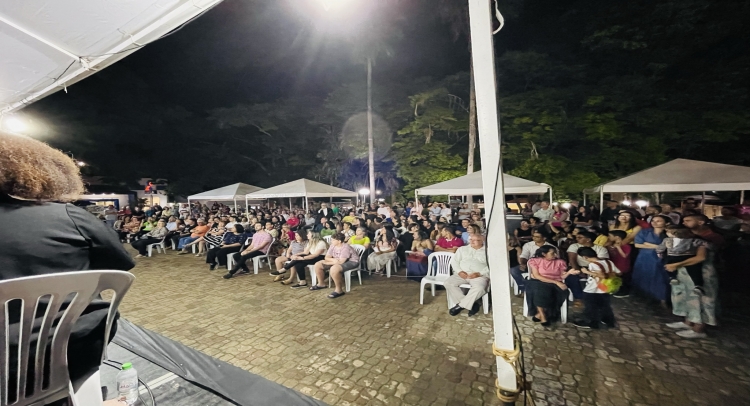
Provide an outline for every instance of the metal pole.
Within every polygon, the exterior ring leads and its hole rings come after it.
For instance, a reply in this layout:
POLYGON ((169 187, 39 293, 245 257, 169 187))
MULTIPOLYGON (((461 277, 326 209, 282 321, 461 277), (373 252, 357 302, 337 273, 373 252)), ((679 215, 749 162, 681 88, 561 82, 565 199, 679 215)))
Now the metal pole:
POLYGON ((246 210, 245 214, 246 216, 249 212, 249 205, 247 196, 245 196, 246 210))
MULTIPOLYGON (((472 58, 474 72, 481 160, 483 173, 483 186, 487 224, 487 237, 486 246, 496 248, 487 250, 491 278, 491 292, 493 305, 494 344, 498 349, 509 351, 514 350, 513 319, 510 296, 509 263, 507 244, 507 233, 505 219, 505 208, 500 141, 500 134, 498 117, 492 20, 490 0, 468 0, 469 6, 472 58)), ((497 357, 497 383, 503 391, 514 393, 518 391, 515 368, 501 357, 497 357)))
POLYGON ((587 205, 587 195, 584 191, 583 196, 583 206, 586 207, 587 205))
POLYGON ((372 59, 368 57, 367 62, 367 127, 368 133, 369 177, 370 199, 371 203, 375 201, 376 190, 374 165, 374 151, 373 128, 372 97, 372 59))
POLYGON ((705 215, 705 191, 702 191, 701 211, 701 213, 705 215))
POLYGON ((744 198, 744 190, 740 191, 740 205, 742 205, 743 204, 745 199, 744 198))
POLYGON ((603 185, 601 185, 600 188, 600 203, 599 201, 600 209, 600 214, 603 213, 604 205, 604 194, 603 185))

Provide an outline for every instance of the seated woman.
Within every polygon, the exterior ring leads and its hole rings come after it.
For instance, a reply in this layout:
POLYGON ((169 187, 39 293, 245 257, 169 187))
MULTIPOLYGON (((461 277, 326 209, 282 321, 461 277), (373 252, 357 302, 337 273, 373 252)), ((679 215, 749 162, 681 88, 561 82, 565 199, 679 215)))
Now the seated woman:
POLYGON ((406 259, 407 278, 419 282, 423 277, 427 275, 428 269, 427 258, 434 250, 434 246, 433 242, 429 237, 426 232, 416 225, 409 228, 413 237, 413 242, 410 248, 410 252, 406 259))
POLYGON ((345 242, 349 243, 350 238, 354 236, 355 236, 356 232, 352 229, 352 224, 348 222, 342 222, 342 234, 344 234, 345 238, 345 242))
POLYGON ((339 233, 332 235, 331 244, 324 259, 315 263, 314 269, 316 273, 318 284, 309 288, 311 290, 317 290, 328 289, 325 285, 321 286, 325 279, 325 271, 328 270, 331 278, 335 286, 334 292, 328 295, 328 298, 333 299, 340 297, 344 295, 344 280, 343 276, 344 272, 353 270, 359 267, 360 256, 357 252, 351 245, 344 243, 344 236, 339 233))
POLYGON ((288 269, 283 267, 286 262, 291 261, 291 258, 302 254, 308 246, 307 232, 298 232, 293 234, 294 238, 288 245, 288 247, 283 254, 276 258, 275 263, 276 267, 276 271, 272 271, 271 275, 276 277, 272 280, 275 282, 281 281, 285 279, 285 274, 288 269))
POLYGON ((533 258, 529 259, 527 265, 530 271, 530 278, 526 283, 526 299, 530 311, 536 311, 533 321, 542 323, 545 328, 560 317, 559 310, 568 295, 567 287, 562 281, 569 275, 574 275, 581 272, 573 270, 566 272, 567 266, 565 261, 558 258, 558 251, 554 246, 546 245, 538 249, 533 258))
POLYGON ((123 229, 120 235, 123 242, 126 239, 131 237, 140 231, 141 221, 135 217, 131 217, 131 220, 123 226, 123 229))
MULTIPOLYGON (((531 241, 532 229, 531 225, 526 221, 521 221, 520 227, 514 230, 514 236, 517 242, 521 245, 531 241)), ((465 239, 465 243, 468 243, 468 239, 465 239)))
POLYGON ((131 216, 126 215, 119 218, 115 223, 113 227, 118 234, 121 242, 122 242, 126 239, 128 234, 129 234, 125 228, 131 221, 131 216))
POLYGON ((365 227, 360 227, 356 229, 355 235, 350 238, 348 242, 351 245, 360 245, 364 246, 366 250, 369 249, 371 241, 367 235, 367 231, 365 227))
POLYGON ((205 235, 194 242, 196 245, 198 243, 199 251, 195 256, 200 256, 204 254, 207 248, 212 248, 220 245, 223 241, 223 237, 228 231, 226 228, 226 223, 223 221, 218 221, 214 227, 205 235))
POLYGON ((464 243, 464 245, 468 245, 471 235, 476 234, 480 234, 481 236, 481 231, 479 227, 475 224, 471 224, 467 227, 467 231, 463 233, 462 234, 461 238, 464 243))
POLYGON ((331 236, 336 233, 335 225, 331 221, 327 221, 324 225, 324 229, 320 231, 321 236, 324 237, 331 236))
POLYGON ((562 227, 562 222, 568 220, 569 216, 568 210, 564 208, 559 205, 554 205, 553 208, 554 213, 551 219, 550 218, 550 223, 556 227, 562 227))
POLYGON ((306 247, 302 253, 290 256, 289 261, 283 265, 284 271, 280 271, 280 274, 289 270, 289 277, 281 282, 282 285, 291 285, 294 281, 295 276, 299 276, 299 282, 291 286, 291 288, 301 288, 307 286, 305 270, 308 265, 312 265, 325 258, 325 254, 328 249, 328 245, 322 238, 319 233, 308 230, 306 231, 307 239, 307 243, 306 247))
POLYGON ((382 275, 383 273, 382 269, 386 267, 388 263, 395 258, 398 245, 398 241, 392 231, 387 227, 384 232, 380 233, 378 240, 373 248, 373 252, 367 257, 367 269, 371 272, 382 275))
POLYGON ((147 217, 141 225, 140 228, 131 238, 136 237, 134 238, 139 238, 144 235, 153 230, 156 226, 157 220, 153 217, 147 217))
POLYGON ((237 223, 235 225, 229 228, 228 232, 224 233, 220 244, 209 249, 206 256, 206 262, 210 265, 209 269, 214 270, 217 265, 226 266, 227 262, 227 256, 233 253, 239 252, 243 244, 248 237, 245 233, 244 227, 241 224, 237 223))
POLYGON ((586 206, 582 206, 578 208, 578 212, 574 215, 572 220, 574 225, 577 226, 587 227, 592 226, 594 221, 592 216, 589 210, 586 206))
POLYGON ((147 255, 147 247, 152 244, 158 243, 164 240, 169 231, 166 227, 166 221, 163 219, 158 221, 156 227, 141 237, 143 238, 131 242, 131 246, 140 253, 135 258, 141 258, 147 255))

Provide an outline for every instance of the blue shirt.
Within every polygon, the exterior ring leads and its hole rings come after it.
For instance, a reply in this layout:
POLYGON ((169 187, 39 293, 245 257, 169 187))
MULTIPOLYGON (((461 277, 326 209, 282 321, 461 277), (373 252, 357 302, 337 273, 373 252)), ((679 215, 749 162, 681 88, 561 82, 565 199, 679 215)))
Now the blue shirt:
POLYGON ((223 242, 225 245, 229 245, 238 243, 242 244, 248 237, 245 233, 237 235, 233 233, 229 232, 224 235, 223 242))

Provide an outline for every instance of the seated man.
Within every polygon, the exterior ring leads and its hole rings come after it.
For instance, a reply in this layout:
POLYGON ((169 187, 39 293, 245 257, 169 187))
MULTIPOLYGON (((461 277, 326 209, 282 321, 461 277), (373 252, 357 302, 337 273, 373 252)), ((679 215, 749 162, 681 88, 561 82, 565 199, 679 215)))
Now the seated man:
POLYGON ((455 235, 454 227, 448 225, 443 228, 440 233, 440 236, 437 240, 435 248, 435 252, 447 252, 456 253, 458 248, 463 246, 463 240, 455 235))
POLYGON ((543 234, 537 230, 532 231, 532 241, 525 243, 522 247, 522 252, 519 258, 519 265, 510 269, 510 273, 519 288, 519 292, 524 292, 526 279, 521 274, 528 272, 527 265, 529 259, 534 257, 538 249, 546 245, 555 246, 547 242, 543 234))
POLYGON ((252 244, 241 252, 232 254, 235 259, 235 264, 229 272, 222 277, 225 279, 231 279, 238 271, 242 270, 242 273, 249 273, 249 270, 246 264, 246 261, 258 256, 266 255, 270 249, 273 238, 270 233, 268 233, 260 223, 255 223, 255 233, 252 238, 252 244))
POLYGON ((189 236, 180 238, 177 248, 182 250, 179 254, 188 254, 187 247, 189 246, 194 242, 205 235, 210 229, 205 220, 201 218, 197 220, 198 225, 194 228, 189 236))
POLYGON ((192 231, 196 226, 196 222, 191 218, 189 218, 184 221, 185 225, 180 231, 179 227, 176 231, 167 237, 176 246, 178 245, 180 240, 185 237, 189 237, 192 233, 192 231))
POLYGON ((458 248, 451 261, 453 273, 444 283, 445 288, 452 302, 457 304, 449 310, 450 316, 456 316, 464 309, 470 309, 468 316, 473 316, 479 311, 480 305, 477 301, 488 291, 490 281, 489 276, 489 269, 486 258, 486 249, 484 245, 484 236, 474 233, 470 238, 470 245, 458 248), (472 286, 465 295, 460 286, 467 283, 472 286))
MULTIPOLYGON (((356 250, 350 245, 344 242, 345 236, 341 233, 335 233, 331 239, 331 245, 324 259, 315 264, 314 269, 316 273, 318 284, 322 284, 325 279, 325 271, 329 269, 331 278, 335 285, 335 291, 327 296, 329 298, 334 299, 344 295, 344 283, 343 272, 355 269, 359 266, 360 257, 356 250)), ((310 287, 310 290, 319 290, 327 288, 326 286, 315 285, 310 287)))

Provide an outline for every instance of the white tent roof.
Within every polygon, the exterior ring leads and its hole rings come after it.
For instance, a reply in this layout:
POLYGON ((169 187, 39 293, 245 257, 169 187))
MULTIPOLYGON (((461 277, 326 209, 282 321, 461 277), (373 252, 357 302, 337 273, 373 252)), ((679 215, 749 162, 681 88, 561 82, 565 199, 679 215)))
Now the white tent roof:
POLYGON ((668 162, 598 186, 594 188, 585 190, 586 193, 599 193, 603 187, 604 193, 619 192, 685 192, 708 191, 727 191, 750 190, 750 167, 731 165, 684 159, 676 159, 668 162))
POLYGON ((356 197, 358 193, 328 185, 306 179, 300 179, 294 181, 273 187, 257 192, 251 193, 247 195, 248 199, 285 198, 298 197, 318 198, 321 197, 356 197))
MULTIPOLYGON (((483 195, 484 193, 482 182, 482 171, 478 171, 473 173, 429 186, 424 187, 416 190, 417 194, 422 195, 483 195)), ((548 191, 549 185, 543 183, 539 183, 506 174, 503 174, 503 178, 505 194, 543 194, 548 191)))
POLYGON ((262 188, 242 183, 237 183, 231 185, 193 195, 188 197, 189 200, 198 200, 221 201, 244 200, 246 195, 250 193, 262 190, 262 188))
POLYGON ((217 4, 222 0, 118 0, 114 1, 94 0, 2 0, 0 4, 0 54, 3 62, 0 66, 0 113, 12 111, 73 84, 129 55, 144 45, 156 40, 217 4))

